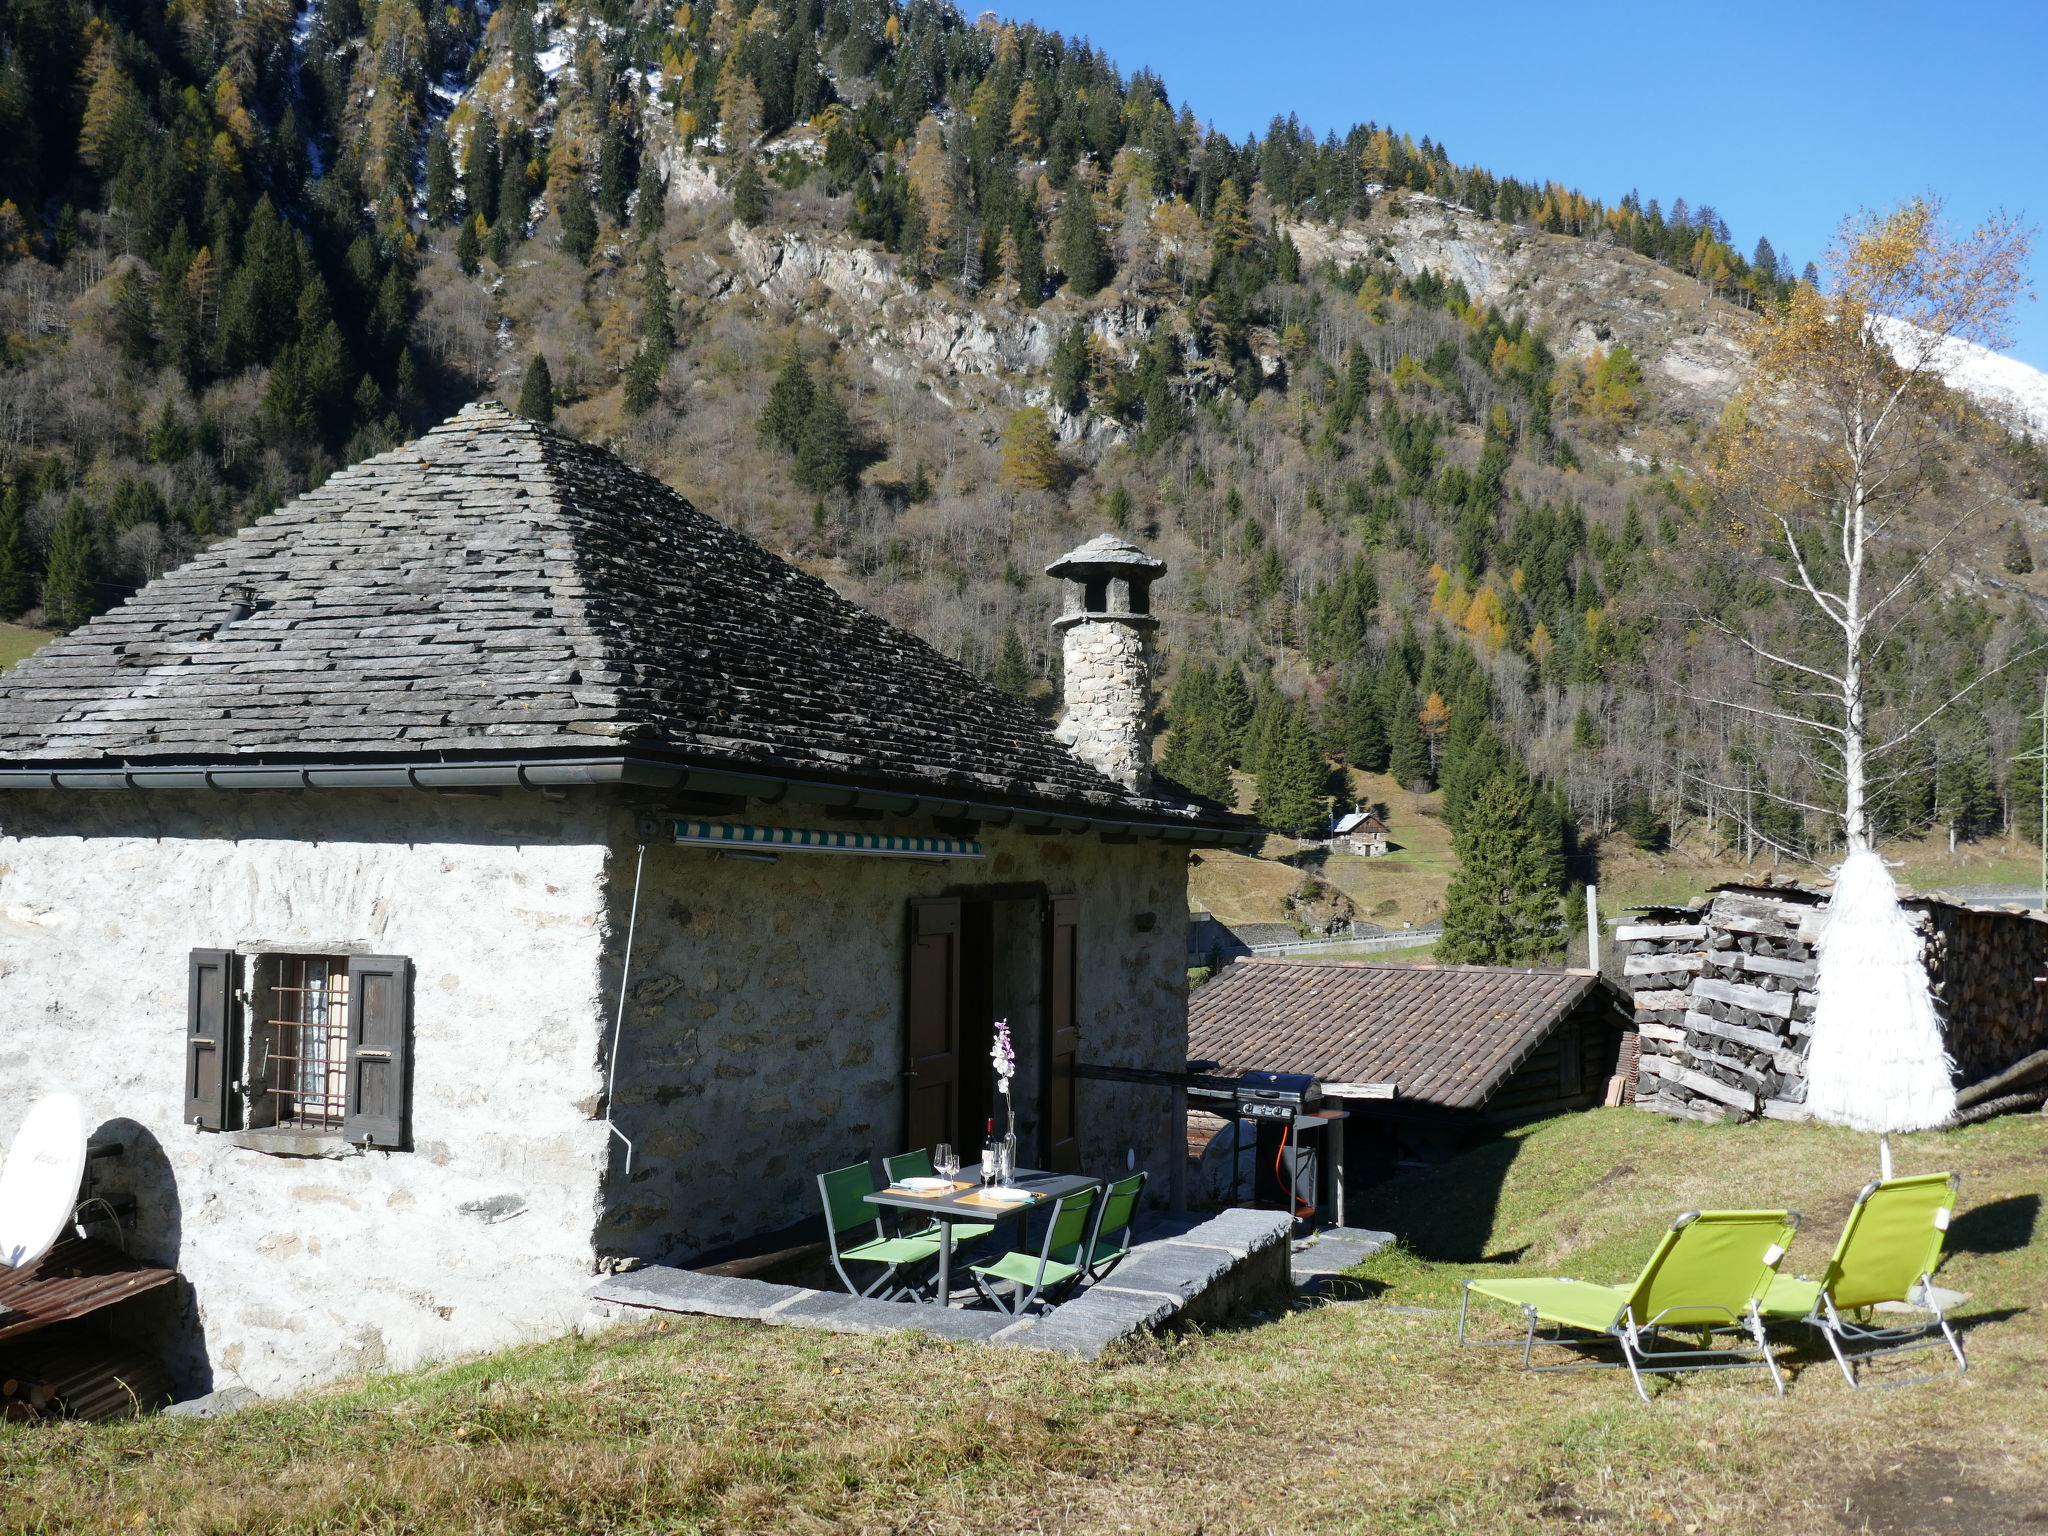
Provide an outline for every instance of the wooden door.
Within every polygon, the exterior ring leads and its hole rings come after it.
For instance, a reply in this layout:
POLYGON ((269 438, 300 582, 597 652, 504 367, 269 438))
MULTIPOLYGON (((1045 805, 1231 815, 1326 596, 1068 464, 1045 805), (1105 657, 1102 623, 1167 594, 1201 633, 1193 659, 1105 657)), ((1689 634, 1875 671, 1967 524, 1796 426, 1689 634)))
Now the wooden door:
POLYGON ((1044 1069, 1042 1135, 1047 1169, 1061 1172, 1081 1172, 1077 1066, 1081 1042, 1079 996, 1079 899, 1073 895, 1048 898, 1045 927, 1044 1048, 1042 1054, 1044 1069))
POLYGON ((910 904, 905 1037, 905 1149, 927 1147, 956 1138, 959 1113, 960 1049, 960 976, 961 902, 953 898, 913 900, 910 904))

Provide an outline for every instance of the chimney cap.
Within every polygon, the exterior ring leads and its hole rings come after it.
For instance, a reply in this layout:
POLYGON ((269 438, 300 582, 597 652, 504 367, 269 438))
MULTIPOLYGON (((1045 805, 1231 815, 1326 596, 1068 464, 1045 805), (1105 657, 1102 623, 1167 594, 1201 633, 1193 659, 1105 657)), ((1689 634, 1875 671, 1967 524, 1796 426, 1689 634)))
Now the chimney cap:
POLYGON ((1051 577, 1081 580, 1107 573, 1121 573, 1147 582, 1166 570, 1166 564, 1115 535, 1105 532, 1046 566, 1046 574, 1051 577))

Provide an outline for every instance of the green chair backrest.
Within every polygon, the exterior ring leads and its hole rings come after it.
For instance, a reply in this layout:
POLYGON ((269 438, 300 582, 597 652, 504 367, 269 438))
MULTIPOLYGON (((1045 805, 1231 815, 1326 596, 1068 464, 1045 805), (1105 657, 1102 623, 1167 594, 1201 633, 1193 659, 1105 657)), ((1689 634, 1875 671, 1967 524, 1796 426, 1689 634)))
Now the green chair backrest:
POLYGON ((863 1162, 819 1175, 818 1182, 829 1228, 835 1235, 858 1225, 875 1223, 879 1215, 878 1209, 863 1198, 877 1188, 871 1166, 863 1162))
POLYGON ((1103 1199, 1103 1207, 1097 1230, 1097 1247, 1108 1241, 1118 1247, 1123 1247, 1147 1177, 1146 1173, 1141 1171, 1111 1185, 1103 1199))
MULTIPOLYGON (((1085 1189, 1064 1197, 1059 1201, 1042 1251, 1053 1256, 1065 1255, 1071 1250, 1078 1250, 1088 1230, 1090 1216, 1100 1192, 1100 1187, 1092 1185, 1085 1189)), ((1072 1261, 1062 1257, 1062 1263, 1072 1261)))
POLYGON ((888 1177, 892 1184, 900 1184, 904 1179, 914 1177, 934 1177, 935 1173, 928 1149, 919 1148, 911 1151, 885 1158, 884 1165, 888 1177))
POLYGON ((1638 1326, 1730 1322, 1741 1318, 1767 1289, 1798 1227, 1799 1214, 1782 1210, 1690 1212, 1680 1215, 1664 1236, 1629 1293, 1628 1306, 1638 1326))
POLYGON ((1956 1199, 1958 1179, 1952 1172, 1872 1182, 1859 1193, 1822 1282, 1838 1309, 1855 1309, 1880 1302, 1904 1300, 1923 1275, 1931 1275, 1939 1263, 1956 1199))

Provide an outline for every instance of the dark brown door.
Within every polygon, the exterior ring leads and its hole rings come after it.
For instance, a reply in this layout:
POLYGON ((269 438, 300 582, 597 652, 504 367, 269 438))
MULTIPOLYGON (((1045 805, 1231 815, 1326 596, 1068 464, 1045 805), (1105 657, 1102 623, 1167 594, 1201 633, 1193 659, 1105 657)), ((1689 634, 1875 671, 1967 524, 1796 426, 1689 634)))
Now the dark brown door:
POLYGON ((1076 1067, 1081 1043, 1079 1016, 1079 902, 1076 896, 1053 896, 1047 902, 1046 943, 1044 1085, 1043 1137, 1047 1168, 1057 1172, 1080 1172, 1081 1156, 1076 1067))
POLYGON ((955 1139, 959 1117, 960 1047, 960 976, 961 904, 956 898, 914 900, 910 903, 905 1042, 905 1148, 913 1149, 955 1139))

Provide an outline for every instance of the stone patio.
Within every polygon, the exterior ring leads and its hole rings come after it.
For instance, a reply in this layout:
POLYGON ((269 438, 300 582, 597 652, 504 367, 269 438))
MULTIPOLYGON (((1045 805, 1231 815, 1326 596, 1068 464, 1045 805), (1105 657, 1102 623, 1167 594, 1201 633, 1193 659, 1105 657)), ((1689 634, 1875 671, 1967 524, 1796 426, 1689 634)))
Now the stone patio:
POLYGON ((1259 1298, 1285 1294, 1303 1273, 1313 1278, 1346 1267, 1373 1251, 1365 1242, 1387 1236, 1334 1228, 1298 1255, 1291 1242, 1292 1220, 1280 1211, 1231 1210, 1210 1216, 1153 1215, 1140 1223, 1133 1253, 1105 1279, 1039 1317, 1014 1318, 999 1312, 914 1306, 859 1298, 832 1291, 656 1265, 602 1279, 587 1292, 596 1305, 748 1319, 774 1325, 868 1334, 916 1331, 956 1340, 1049 1351, 1091 1361, 1117 1343, 1174 1321, 1213 1326, 1259 1298))

